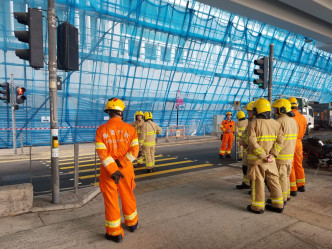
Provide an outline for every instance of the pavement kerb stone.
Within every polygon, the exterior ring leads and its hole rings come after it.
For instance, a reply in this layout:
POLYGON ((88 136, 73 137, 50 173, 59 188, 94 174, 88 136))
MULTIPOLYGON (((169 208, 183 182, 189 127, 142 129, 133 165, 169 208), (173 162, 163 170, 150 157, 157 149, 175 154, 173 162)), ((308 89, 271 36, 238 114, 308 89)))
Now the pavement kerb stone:
MULTIPOLYGON (((100 192, 100 188, 98 187, 92 187, 92 189, 87 193, 80 198, 81 199, 80 201, 75 203, 61 204, 52 204, 49 202, 44 202, 44 204, 42 204, 46 206, 39 207, 37 206, 32 207, 29 211, 34 213, 39 212, 54 211, 58 210, 71 209, 78 208, 83 206, 88 202, 98 195, 100 192)), ((35 198, 38 199, 38 197, 35 198)))

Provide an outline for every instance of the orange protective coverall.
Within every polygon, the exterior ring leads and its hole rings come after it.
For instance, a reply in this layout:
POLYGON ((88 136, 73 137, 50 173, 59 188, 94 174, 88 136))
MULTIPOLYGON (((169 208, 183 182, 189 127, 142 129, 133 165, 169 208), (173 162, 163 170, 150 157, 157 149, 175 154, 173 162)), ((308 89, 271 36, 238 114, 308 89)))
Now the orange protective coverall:
POLYGON ((297 191, 297 187, 299 187, 305 185, 305 175, 304 170, 302 165, 303 157, 303 152, 302 139, 305 133, 307 126, 307 121, 305 117, 296 109, 291 110, 294 112, 295 116, 294 118, 298 125, 299 129, 298 136, 296 141, 294 157, 292 165, 292 169, 290 177, 290 187, 291 191, 297 191))
POLYGON ((235 126, 235 122, 233 121, 224 120, 221 124, 220 126, 220 130, 223 131, 223 137, 222 142, 219 153, 220 155, 224 155, 226 151, 226 155, 228 155, 231 153, 232 145, 234 137, 235 126), (230 133, 226 133, 227 130, 231 130, 231 132, 230 133))
POLYGON ((121 226, 121 217, 118 196, 118 192, 119 192, 121 199, 124 218, 126 226, 133 226, 137 224, 138 220, 135 197, 133 191, 135 187, 134 175, 134 171, 132 162, 136 159, 139 149, 138 137, 134 127, 122 121, 121 118, 111 118, 107 123, 100 126, 96 132, 96 150, 102 164, 100 168, 100 189, 103 195, 105 204, 105 220, 106 233, 113 236, 121 234, 123 235, 123 230, 121 226), (120 178, 119 185, 110 177, 115 171, 119 171, 123 174, 124 178, 120 178), (115 161, 117 158, 123 167, 119 167, 115 161))

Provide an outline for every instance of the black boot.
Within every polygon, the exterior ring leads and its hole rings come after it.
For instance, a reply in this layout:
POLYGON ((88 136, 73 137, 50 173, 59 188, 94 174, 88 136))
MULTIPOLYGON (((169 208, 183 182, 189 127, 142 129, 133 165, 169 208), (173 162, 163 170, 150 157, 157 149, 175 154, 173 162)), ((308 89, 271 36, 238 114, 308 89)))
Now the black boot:
POLYGON ((153 172, 152 168, 150 169, 146 169, 146 173, 152 173, 153 172))
POLYGON ((219 158, 222 159, 224 159, 224 156, 220 154, 219 153, 219 158))
POLYGON ((301 192, 305 192, 305 186, 304 185, 299 187, 298 186, 298 191, 301 192))
POLYGON ((136 225, 132 226, 128 226, 130 232, 135 232, 133 231, 137 230, 138 226, 138 222, 137 221, 136 225))
POLYGON ((242 182, 240 185, 236 185, 236 189, 250 189, 251 187, 247 185, 242 182))
POLYGON ((232 155, 228 154, 227 153, 226 158, 231 158, 231 156, 232 155))
POLYGON ((122 235, 121 234, 116 236, 113 236, 106 233, 105 236, 105 237, 107 240, 111 240, 117 243, 119 243, 123 241, 122 235))
MULTIPOLYGON (((268 204, 272 204, 272 203, 271 199, 267 199, 266 203, 268 204)), ((284 201, 284 207, 287 203, 287 201, 284 201)))
POLYGON ((264 212, 264 210, 261 210, 257 211, 252 209, 250 204, 249 206, 248 204, 247 209, 247 210, 256 214, 263 214, 264 212))
POLYGON ((152 172, 155 172, 156 171, 154 166, 152 169, 152 172))
POLYGON ((266 204, 265 208, 270 211, 277 212, 278 213, 282 213, 284 209, 285 208, 276 208, 269 204, 266 204))
POLYGON ((287 198, 287 201, 290 201, 291 198, 287 198))
POLYGON ((292 196, 297 196, 297 191, 291 191, 290 194, 292 196))
POLYGON ((249 190, 248 193, 248 195, 251 195, 251 190, 249 190))

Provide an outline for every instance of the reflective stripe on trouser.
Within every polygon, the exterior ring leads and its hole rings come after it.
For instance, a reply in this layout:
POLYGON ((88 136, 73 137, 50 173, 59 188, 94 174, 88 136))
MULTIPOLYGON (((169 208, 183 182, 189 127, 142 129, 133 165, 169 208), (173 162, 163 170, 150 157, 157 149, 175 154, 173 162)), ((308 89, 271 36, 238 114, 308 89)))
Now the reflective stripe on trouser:
POLYGON ((248 186, 250 186, 250 180, 247 174, 247 172, 248 166, 242 165, 243 177, 243 184, 244 184, 248 186))
POLYGON ((302 141, 301 139, 297 139, 295 148, 294 157, 292 165, 292 169, 290 177, 290 187, 291 191, 297 191, 297 187, 299 187, 305 185, 305 173, 302 165, 303 157, 303 150, 302 141))
POLYGON ((147 169, 153 168, 155 165, 155 146, 143 146, 142 152, 145 157, 145 161, 147 169))
POLYGON ((133 226, 137 223, 138 219, 136 208, 136 202, 135 197, 133 191, 135 187, 134 174, 133 167, 125 167, 123 168, 119 168, 119 170, 124 176, 124 178, 120 178, 120 181, 118 185, 108 176, 100 176, 100 189, 102 193, 104 198, 105 208, 105 223, 106 233, 110 235, 115 236, 121 234, 123 235, 123 230, 121 226, 121 217, 118 197, 118 193, 120 194, 122 206, 123 214, 125 218, 125 224, 129 226, 133 226))
POLYGON ((231 152, 233 140, 234 138, 233 133, 224 133, 223 136, 222 143, 221 145, 219 154, 224 155, 225 151, 227 153, 225 154, 230 154, 231 152))
POLYGON ((142 156, 138 157, 137 158, 137 163, 142 164, 144 163, 144 158, 142 153, 142 156))
POLYGON ((248 165, 248 175, 251 181, 251 198, 252 196, 251 207, 255 211, 264 210, 265 206, 265 184, 264 180, 266 179, 266 182, 270 191, 270 195, 272 202, 272 206, 278 208, 283 208, 283 199, 281 187, 279 183, 279 179, 277 166, 274 161, 273 163, 269 163, 257 165, 248 165))
POLYGON ((277 163, 277 166, 279 174, 279 179, 282 191, 284 201, 287 201, 287 198, 290 198, 290 192, 289 194, 290 185, 290 181, 289 179, 291 171, 291 163, 281 164, 283 163, 277 163))

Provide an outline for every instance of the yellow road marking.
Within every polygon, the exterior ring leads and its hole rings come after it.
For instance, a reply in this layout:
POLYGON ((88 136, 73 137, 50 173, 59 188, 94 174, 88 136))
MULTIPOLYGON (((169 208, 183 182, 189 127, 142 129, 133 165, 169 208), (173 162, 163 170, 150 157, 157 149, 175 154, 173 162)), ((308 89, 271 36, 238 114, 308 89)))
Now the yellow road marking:
MULTIPOLYGON (((175 157, 171 158, 171 157, 169 158, 159 159, 155 160, 156 162, 163 161, 171 160, 178 159, 175 157)), ((79 165, 79 168, 84 167, 92 166, 96 164, 94 163, 92 164, 87 164, 79 165)), ((60 167, 60 169, 72 169, 75 167, 73 166, 69 166, 65 167, 60 167)), ((99 163, 97 166, 99 167, 99 163)), ((100 163, 100 160, 99 161, 100 163)))
MULTIPOLYGON (((185 160, 187 161, 182 161, 170 163, 162 164, 154 166, 156 167, 161 167, 173 165, 185 163, 193 162, 195 161, 189 160, 185 160)), ((95 177, 95 175, 86 175, 88 176, 84 176, 78 177, 81 179, 86 179, 95 177)), ((137 170, 143 169, 146 169, 146 167, 142 167, 140 168, 135 168, 135 172, 137 170)), ((93 171, 95 170, 86 170, 82 171, 79 172, 86 172, 93 171)), ((73 171, 69 172, 67 173, 73 173, 73 171)), ((99 174, 96 175, 99 176, 99 174)))
MULTIPOLYGON (((191 166, 179 168, 167 170, 156 172, 150 173, 139 175, 138 175, 134 178, 140 178, 149 177, 149 176, 165 174, 174 172, 190 170, 190 169, 194 169, 199 168, 212 166, 214 164, 201 164, 199 165, 191 166)), ((92 185, 99 186, 99 182, 97 182, 92 185)), ((96 175, 99 176, 99 174, 96 175)))
POLYGON ((214 164, 201 164, 199 165, 191 166, 179 168, 167 170, 156 172, 150 173, 139 175, 138 175, 134 178, 140 178, 156 175, 158 175, 174 172, 188 170, 198 168, 211 166, 214 164))
MULTIPOLYGON (((154 167, 160 167, 173 165, 192 162, 195 162, 191 160, 188 160, 184 161, 179 161, 170 163, 160 164, 159 164, 154 167)), ((139 167, 141 168, 137 168, 133 169, 136 171, 139 170, 146 169, 146 167, 139 167)))

